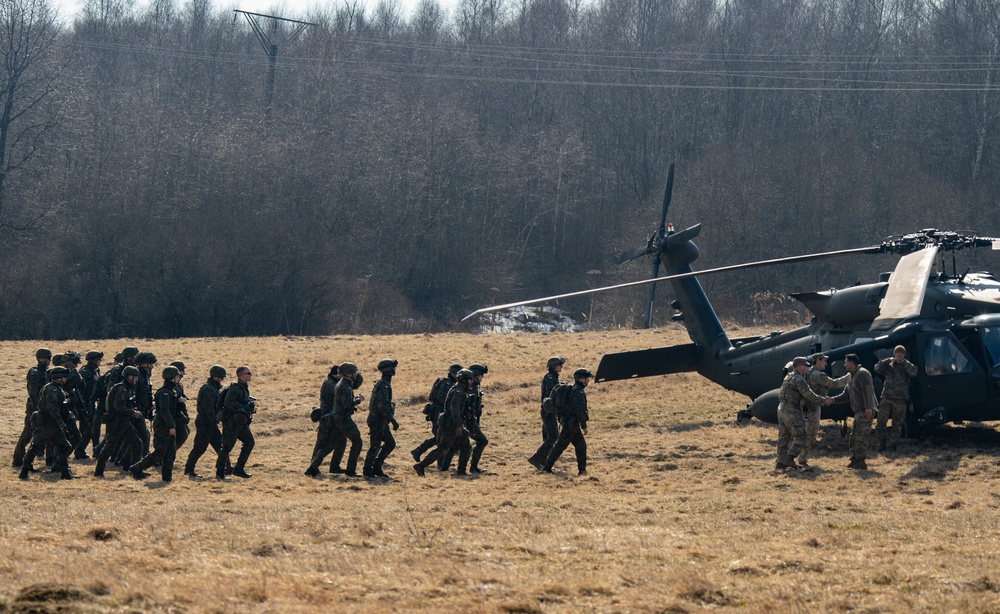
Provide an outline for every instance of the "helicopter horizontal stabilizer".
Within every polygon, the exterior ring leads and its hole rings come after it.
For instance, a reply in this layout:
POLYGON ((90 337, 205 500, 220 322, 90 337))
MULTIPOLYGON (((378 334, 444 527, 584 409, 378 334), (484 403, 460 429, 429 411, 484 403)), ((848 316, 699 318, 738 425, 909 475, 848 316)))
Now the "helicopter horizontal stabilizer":
POLYGON ((682 345, 604 355, 599 365, 595 378, 596 382, 623 380, 651 376, 695 371, 700 353, 698 345, 692 343, 682 345))

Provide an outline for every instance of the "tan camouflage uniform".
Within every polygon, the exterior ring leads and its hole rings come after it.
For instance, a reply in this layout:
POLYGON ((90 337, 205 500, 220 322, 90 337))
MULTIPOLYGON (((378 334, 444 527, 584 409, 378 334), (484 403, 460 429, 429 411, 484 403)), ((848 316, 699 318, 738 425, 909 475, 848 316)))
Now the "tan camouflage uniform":
POLYGON ((794 467, 794 457, 798 455, 802 447, 806 434, 806 428, 803 410, 807 403, 823 404, 826 400, 811 390, 805 378, 797 372, 792 371, 785 377, 779 390, 779 404, 777 413, 779 424, 779 431, 777 447, 777 467, 794 467))
POLYGON ((835 397, 834 402, 841 402, 849 399, 854 414, 853 429, 850 439, 851 461, 862 461, 866 460, 871 430, 872 420, 864 418, 866 410, 878 410, 878 404, 875 397, 871 373, 859 365, 857 369, 852 375, 851 381, 842 393, 835 397))
MULTIPOLYGON (((817 404, 809 402, 806 404, 805 421, 806 434, 801 452, 798 457, 800 464, 806 464, 811 450, 818 436, 823 403, 817 404)), ((850 374, 837 378, 832 378, 823 371, 814 368, 810 372, 807 379, 810 389, 818 395, 825 397, 831 388, 836 388, 846 385, 850 380, 850 374)))
POLYGON ((885 378, 883 387, 879 414, 877 419, 876 434, 879 444, 879 449, 883 450, 887 445, 892 449, 896 448, 900 437, 902 425, 909 402, 909 380, 917 374, 917 367, 905 358, 897 364, 891 356, 880 361, 874 366, 874 371, 885 378), (891 418, 891 426, 886 425, 891 418))

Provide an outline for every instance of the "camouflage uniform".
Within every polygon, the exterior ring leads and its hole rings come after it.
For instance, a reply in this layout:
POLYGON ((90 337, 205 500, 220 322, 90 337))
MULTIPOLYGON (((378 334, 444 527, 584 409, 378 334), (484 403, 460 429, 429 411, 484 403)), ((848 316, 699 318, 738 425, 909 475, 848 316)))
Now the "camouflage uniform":
MULTIPOLYGON (((542 423, 542 432, 543 442, 528 462, 537 468, 541 468, 556 442, 559 435, 559 425, 557 413, 547 412, 543 406, 540 412, 542 423)), ((541 402, 549 397, 553 389, 560 383, 558 373, 550 370, 543 378, 541 384, 541 402)))
POLYGON ((336 428, 333 413, 335 392, 337 384, 342 380, 330 374, 322 384, 320 395, 320 417, 317 434, 317 438, 312 455, 310 466, 306 471, 306 475, 315 476, 319 474, 319 468, 327 454, 334 452, 330 470, 331 473, 343 473, 340 463, 346 448, 346 437, 336 428))
POLYGON ((108 394, 106 411, 107 417, 106 437, 101 446, 95 469, 95 476, 103 476, 106 462, 119 447, 127 450, 127 456, 122 465, 128 467, 140 458, 133 455, 141 450, 142 442, 134 427, 137 406, 134 384, 124 378, 112 387, 108 394))
POLYGON ((76 459, 88 458, 86 452, 78 449, 81 445, 85 446, 83 439, 83 432, 90 432, 90 418, 83 395, 86 383, 75 365, 70 364, 68 368, 70 373, 64 386, 69 402, 68 406, 69 410, 68 416, 64 417, 66 424, 66 437, 75 452, 76 459))
POLYGON ((808 404, 820 405, 825 403, 825 399, 811 390, 804 376, 793 370, 784 379, 779 390, 779 404, 777 412, 779 427, 777 446, 777 459, 776 464, 778 468, 795 467, 794 458, 799 454, 806 436, 806 425, 803 411, 808 404))
POLYGON ((53 471, 59 471, 64 478, 74 477, 69 472, 68 456, 73 449, 65 434, 68 398, 63 387, 54 382, 50 382, 39 392, 36 425, 31 443, 24 455, 20 478, 27 479, 35 458, 45 450, 46 446, 53 446, 53 471))
POLYGON ((210 376, 204 385, 200 388, 197 399, 197 412, 195 422, 195 435, 192 448, 186 461, 184 473, 188 475, 196 476, 196 466, 199 459, 207 450, 210 445, 218 457, 222 449, 222 434, 219 428, 215 409, 217 400, 223 385, 210 376))
POLYGON ((892 356, 878 362, 874 367, 874 371, 884 378, 884 382, 877 421, 876 434, 879 444, 879 449, 883 450, 888 445, 892 450, 896 449, 900 436, 903 422, 909 402, 909 389, 910 379, 918 374, 916 366, 905 358, 899 363, 894 362, 892 356), (887 426, 890 419, 892 424, 887 426))
POLYGON ((182 392, 177 384, 169 380, 156 392, 155 399, 156 411, 153 423, 153 450, 130 468, 134 477, 142 477, 142 471, 160 462, 163 482, 172 482, 173 467, 176 457, 177 449, 185 442, 188 432, 186 426, 189 421, 184 404, 180 402, 182 392), (175 430, 175 435, 170 435, 170 430, 175 430))
POLYGON ((96 446, 100 439, 100 416, 95 409, 98 400, 92 395, 101 377, 100 367, 89 362, 79 369, 79 374, 83 382, 83 387, 81 391, 84 406, 81 412, 81 421, 80 428, 82 435, 82 439, 76 450, 76 458, 87 458, 86 448, 90 445, 96 446))
POLYGON ((420 456, 436 445, 438 433, 438 424, 440 416, 444 409, 444 404, 450 390, 456 385, 457 381, 453 374, 449 373, 447 377, 436 380, 429 395, 429 403, 425 410, 426 420, 431 422, 432 436, 421 443, 418 447, 411 451, 411 455, 419 462, 420 456))
POLYGON ((463 423, 468 401, 469 390, 461 383, 456 383, 449 392, 445 401, 444 410, 439 418, 436 446, 424 459, 416 464, 414 468, 419 475, 423 475, 424 469, 456 447, 459 449, 459 460, 458 475, 464 475, 471 452, 471 446, 463 423))
POLYGON ((369 414, 367 418, 367 424, 369 428, 369 448, 365 458, 364 473, 365 477, 386 477, 382 470, 383 463, 396 446, 396 442, 389 424, 399 427, 394 415, 395 409, 395 404, 392 399, 391 376, 383 375, 382 379, 375 383, 369 403, 369 414))
POLYGON ((569 404, 560 417, 562 426, 555 444, 544 462, 543 471, 551 472, 554 464, 571 442, 575 450, 578 470, 581 475, 586 474, 587 454, 586 439, 581 430, 586 429, 589 418, 586 395, 583 384, 576 380, 569 394, 569 404))
POLYGON ((351 441, 351 445, 345 470, 345 475, 353 477, 357 476, 356 469, 362 446, 362 439, 358 428, 352 417, 360 401, 355 397, 352 382, 344 376, 335 386, 334 395, 333 422, 340 435, 351 441))
POLYGON ((851 381, 842 393, 833 400, 838 403, 849 399, 854 415, 853 427, 850 441, 851 459, 852 463, 866 461, 872 424, 872 420, 864 418, 866 410, 876 411, 879 407, 875 397, 872 377, 870 372, 859 365, 857 369, 852 375, 851 381))
POLYGON ((252 415, 256 412, 255 404, 251 396, 246 382, 237 381, 230 386, 226 394, 224 404, 225 410, 224 415, 222 437, 222 446, 216 464, 216 478, 224 478, 226 468, 230 461, 230 454, 238 441, 242 443, 241 451, 231 473, 240 477, 247 477, 245 466, 256 442, 249 426, 252 422, 252 415))
MULTIPOLYGON (((799 464, 807 465, 810 452, 818 436, 823 404, 807 402, 805 416, 805 436, 800 454, 798 456, 799 464)), ((825 397, 830 389, 843 386, 850 381, 850 375, 845 375, 839 378, 832 378, 823 371, 813 368, 808 375, 807 381, 811 390, 820 396, 825 397)))
POLYGON ((46 384, 46 372, 49 360, 45 362, 40 362, 37 366, 30 368, 27 374, 27 392, 26 411, 23 429, 16 444, 13 455, 13 467, 22 467, 27 446, 31 442, 35 427, 31 416, 37 410, 39 394, 46 384))
POLYGON ((153 406, 154 401, 152 384, 150 377, 152 373, 143 367, 139 367, 140 375, 136 385, 136 397, 138 410, 143 414, 144 418, 139 418, 135 419, 135 428, 142 442, 142 448, 139 455, 145 455, 149 453, 150 439, 150 434, 146 420, 150 420, 154 417, 153 406))

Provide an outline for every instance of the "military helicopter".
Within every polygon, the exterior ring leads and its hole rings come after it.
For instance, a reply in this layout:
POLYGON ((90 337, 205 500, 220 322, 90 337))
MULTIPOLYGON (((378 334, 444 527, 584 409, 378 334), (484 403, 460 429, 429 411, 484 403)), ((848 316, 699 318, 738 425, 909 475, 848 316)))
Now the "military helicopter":
MULTIPOLYGON (((907 430, 950 422, 1000 420, 1000 281, 992 273, 967 271, 958 275, 953 258, 951 274, 947 274, 943 253, 981 247, 1000 249, 1000 240, 962 232, 928 229, 884 239, 877 245, 738 264, 699 271, 690 267, 700 254, 693 240, 700 234, 700 224, 675 232, 665 222, 673 185, 673 163, 669 167, 660 225, 644 246, 620 255, 621 263, 646 255, 653 256, 653 275, 650 279, 480 309, 467 316, 530 304, 667 281, 671 282, 676 296, 673 319, 684 323, 692 343, 604 355, 594 380, 602 382, 695 371, 719 385, 751 398, 747 408, 737 414, 740 422, 755 417, 766 422, 777 423, 777 391, 790 359, 821 351, 831 357, 827 368, 836 375, 843 374, 843 356, 855 352, 869 370, 878 359, 891 355, 893 346, 902 345, 908 349, 908 358, 919 368, 912 384, 907 430), (793 294, 813 315, 810 323, 794 330, 753 337, 729 338, 697 277, 705 275, 754 267, 847 256, 855 254, 898 254, 902 256, 891 274, 883 274, 877 282, 844 288, 793 294), (943 255, 940 270, 935 270, 939 253, 943 255), (658 277, 661 264, 667 274, 658 277)), ((847 403, 823 408, 823 419, 845 420, 851 412, 847 403)))

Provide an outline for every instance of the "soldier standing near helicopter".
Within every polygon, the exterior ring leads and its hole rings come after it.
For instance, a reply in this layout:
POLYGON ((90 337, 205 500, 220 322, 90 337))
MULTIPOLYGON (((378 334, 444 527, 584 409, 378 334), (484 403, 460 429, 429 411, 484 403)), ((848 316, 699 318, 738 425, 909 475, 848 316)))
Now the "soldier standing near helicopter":
POLYGON ((893 351, 893 356, 879 361, 874 367, 875 372, 884 377, 880 409, 877 420, 876 433, 879 451, 883 451, 888 447, 895 452, 900 437, 902 425, 909 402, 909 380, 917 375, 917 367, 906 359, 906 347, 897 344, 893 351), (893 424, 887 426, 889 419, 893 424))
MULTIPOLYGON (((826 397, 829 389, 845 386, 850 380, 850 373, 838 378, 832 378, 824 372, 827 366, 828 357, 820 352, 811 356, 812 368, 807 375, 807 381, 811 390, 817 394, 826 397)), ((798 464, 804 468, 808 468, 808 458, 812 447, 816 442, 819 429, 822 405, 806 402, 805 423, 806 432, 801 452, 798 457, 798 464)))
MULTIPOLYGON (((777 412, 779 427, 777 447, 776 471, 799 468, 794 459, 799 454, 806 436, 805 412, 808 404, 829 405, 833 402, 829 397, 820 396, 813 392, 805 378, 810 368, 808 360, 804 357, 795 357, 792 362, 792 369, 786 376, 779 390, 779 404, 777 412)), ((811 470, 806 464, 805 470, 811 470)))
POLYGON ((860 364, 860 358, 854 353, 845 355, 844 366, 852 376, 851 381, 842 393, 833 399, 835 403, 843 402, 849 399, 854 415, 853 427, 850 440, 851 458, 848 468, 852 469, 867 470, 866 459, 871 431, 871 423, 878 406, 875 396, 871 373, 860 364))

